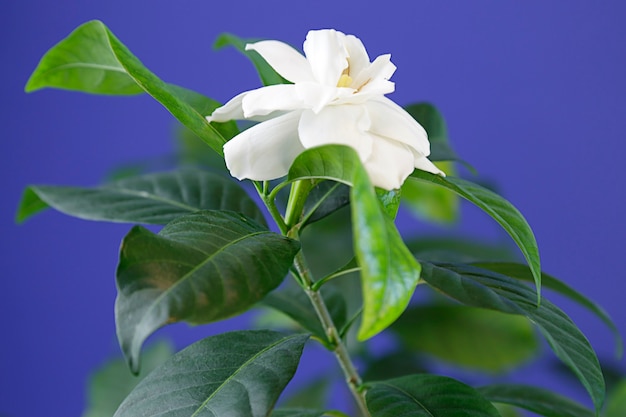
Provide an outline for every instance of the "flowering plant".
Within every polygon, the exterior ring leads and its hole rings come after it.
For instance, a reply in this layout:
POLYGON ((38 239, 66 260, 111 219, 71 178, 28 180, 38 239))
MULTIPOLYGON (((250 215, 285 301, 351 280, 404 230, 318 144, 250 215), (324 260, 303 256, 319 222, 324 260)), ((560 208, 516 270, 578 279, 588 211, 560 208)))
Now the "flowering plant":
POLYGON ((443 119, 434 107, 423 102, 402 108, 384 96, 394 90, 390 54, 371 60, 359 38, 333 30, 310 31, 303 45, 304 54, 279 41, 246 42, 232 35, 222 35, 217 44, 235 46, 253 61, 265 86, 237 95, 223 106, 199 93, 162 81, 147 69, 100 21, 85 23, 46 53, 25 88, 30 91, 51 87, 101 94, 127 95, 148 93, 163 105, 185 126, 185 135, 198 139, 223 158, 231 176, 250 180, 244 188, 229 176, 221 161, 165 172, 126 177, 95 188, 29 186, 17 210, 20 222, 48 207, 82 219, 164 226, 156 234, 144 226, 134 226, 122 240, 117 271, 118 296, 114 307, 118 340, 131 371, 139 373, 142 344, 158 329, 175 321, 203 325, 259 308, 264 329, 229 332, 200 340, 158 365, 118 403, 111 394, 110 413, 116 416, 300 416, 344 415, 344 411, 328 410, 323 397, 314 396, 313 384, 326 390, 336 377, 332 371, 279 402, 279 398, 297 370, 305 344, 319 344, 334 354, 354 402, 344 410, 362 415, 503 416, 512 413, 511 405, 546 416, 597 416, 604 402, 604 381, 598 360, 588 341, 567 315, 540 295, 542 284, 586 306, 614 329, 613 323, 599 306, 563 283, 541 271, 537 243, 521 212, 495 192, 454 175, 457 158, 447 140, 443 119), (421 359, 427 354, 452 364, 496 372, 508 369, 529 359, 538 347, 531 324, 537 327, 559 359, 572 370, 589 394, 595 411, 545 389, 526 385, 494 383, 477 387, 434 372, 421 359), (427 221, 441 220, 442 213, 454 212, 459 196, 478 206, 502 226, 522 252, 525 264, 494 248, 419 240, 405 241, 393 222, 402 202, 427 221), (374 355, 369 340, 384 332, 395 337, 392 351, 374 355), (233 120, 260 122, 242 130, 233 120), (411 299, 420 291, 420 302, 411 299))

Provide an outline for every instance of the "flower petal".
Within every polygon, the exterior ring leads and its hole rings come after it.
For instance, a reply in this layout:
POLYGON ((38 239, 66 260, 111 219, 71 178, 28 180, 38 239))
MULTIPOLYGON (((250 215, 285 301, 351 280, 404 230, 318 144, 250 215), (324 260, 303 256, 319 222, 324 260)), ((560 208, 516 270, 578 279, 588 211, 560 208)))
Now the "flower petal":
POLYGON ((299 140, 306 149, 327 144, 337 144, 350 146, 357 151, 361 160, 366 160, 372 152, 372 137, 367 132, 370 122, 366 109, 360 105, 345 105, 341 106, 327 106, 317 114, 310 110, 305 110, 302 114, 298 128, 299 140))
POLYGON ((343 39, 346 35, 332 29, 319 30, 309 31, 303 46, 304 51, 314 77, 321 84, 328 86, 336 87, 344 69, 348 68, 348 53, 344 45, 343 39))
POLYGON ((243 99, 242 103, 243 115, 246 119, 256 116, 264 116, 276 111, 288 111, 297 109, 302 107, 302 101, 298 98, 295 85, 291 84, 280 84, 260 88, 249 92, 243 99))
POLYGON ((282 42, 273 40, 268 40, 246 45, 246 50, 253 50, 260 54, 263 59, 279 74, 284 78, 292 83, 313 81, 314 79, 310 66, 306 59, 302 54, 292 47, 282 42))
POLYGON ((373 142, 373 146, 371 156, 364 162, 364 166, 369 175, 372 185, 388 190, 400 188, 406 179, 414 171, 414 158, 410 147, 402 143, 375 136, 373 142))
POLYGON ((380 96, 376 96, 369 99, 364 105, 368 110, 371 121, 370 131, 375 134, 406 144, 423 156, 428 156, 430 153, 430 144, 425 129, 409 114, 401 107, 386 97, 380 96))
POLYGON ((370 65, 369 56, 361 40, 353 35, 345 35, 344 44, 348 54, 348 59, 350 70, 350 74, 353 78, 370 65))
POLYGON ((224 105, 214 110, 210 116, 206 116, 207 122, 224 122, 232 120, 239 120, 244 119, 242 104, 243 99, 249 92, 246 91, 234 97, 230 100, 224 105))
POLYGON ((447 175, 431 162, 427 157, 414 155, 415 156, 414 160, 414 164, 415 168, 435 174, 437 174, 445 177, 447 175))
POLYGON ((304 149, 297 137, 297 130, 301 112, 294 111, 258 124, 244 131, 227 142, 224 146, 224 153, 226 164, 232 176, 239 179, 268 180, 279 178, 286 175, 293 161, 304 149))
POLYGON ((395 84, 389 80, 397 68, 390 60, 391 54, 386 54, 378 57, 366 68, 356 75, 356 77, 353 82, 354 88, 358 89, 360 93, 367 94, 378 94, 383 95, 393 92, 395 88, 395 84))
POLYGON ((311 109, 314 113, 318 113, 327 105, 339 99, 344 98, 348 100, 353 94, 354 89, 322 85, 318 83, 297 83, 295 87, 297 94, 301 101, 304 109, 311 109))

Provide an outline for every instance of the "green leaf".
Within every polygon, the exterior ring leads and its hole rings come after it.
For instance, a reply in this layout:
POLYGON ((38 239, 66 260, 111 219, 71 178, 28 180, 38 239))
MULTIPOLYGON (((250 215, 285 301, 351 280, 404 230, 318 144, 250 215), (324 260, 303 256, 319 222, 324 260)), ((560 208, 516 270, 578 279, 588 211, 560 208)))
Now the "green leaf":
POLYGON ((546 417, 593 417, 596 415, 592 411, 573 401, 560 395, 541 388, 530 386, 510 384, 498 384, 478 388, 478 390, 484 397, 493 402, 512 405, 546 417))
POLYGON ((444 177, 416 169, 409 179, 413 179, 439 185, 452 191, 476 205, 497 221, 509 234, 519 247, 531 269, 537 289, 537 303, 540 299, 541 283, 541 274, 540 259, 537 244, 533 232, 523 216, 512 204, 500 196, 489 190, 471 182, 458 178, 444 177))
MULTIPOLYGON (((607 312, 599 305, 558 279, 552 276, 542 272, 542 285, 546 288, 553 290, 571 299, 589 310, 605 323, 614 334, 616 345, 616 352, 617 356, 621 356, 623 351, 623 341, 619 331, 607 312)), ((479 262, 474 264, 475 266, 493 271, 513 278, 533 282, 533 276, 530 270, 526 265, 510 262, 479 262)))
MULTIPOLYGON (((262 300, 262 304, 273 308, 287 315, 302 327, 310 332, 322 341, 327 341, 326 333, 320 322, 314 309, 310 301, 301 287, 287 287, 287 288, 271 292, 262 300)), ((335 291, 323 291, 322 295, 335 325, 340 328, 346 323, 347 315, 346 306, 342 295, 335 291)))
POLYGON ((626 410, 626 380, 624 380, 616 386, 611 392, 608 400, 606 410, 605 417, 623 417, 626 410))
POLYGON ((271 412, 271 417, 322 417, 328 414, 324 411, 307 409, 303 408, 280 408, 275 410, 271 412))
POLYGON ((430 144, 431 150, 429 157, 430 161, 448 161, 459 160, 459 158, 452 149, 449 144, 446 123, 441 113, 432 104, 423 102, 406 106, 405 110, 426 130, 430 144))
MULTIPOLYGON (((223 155, 222 146, 226 141, 218 131, 205 120, 207 114, 201 113, 194 107, 199 94, 165 83, 143 65, 113 34, 102 22, 94 20, 82 25, 48 51, 43 57, 28 81, 25 90, 30 92, 49 87, 86 92, 95 94, 126 95, 146 92, 158 101, 167 109, 184 125, 190 129, 219 154, 223 155)), ((205 101, 200 110, 204 110, 205 101)))
POLYGON ((474 388, 448 377, 426 374, 418 374, 380 382, 372 383, 366 394, 366 401, 372 417, 394 417, 401 416, 424 417, 501 417, 493 405, 479 394, 474 388))
POLYGON ((350 192, 349 188, 344 184, 331 181, 322 181, 312 188, 308 195, 304 208, 305 216, 305 225, 313 223, 324 218, 349 204, 350 199, 349 196, 350 192))
POLYGON ((299 248, 298 242, 268 231, 246 216, 227 211, 203 211, 178 218, 167 225, 157 235, 140 226, 134 227, 124 239, 121 246, 117 277, 118 294, 115 310, 118 337, 122 350, 130 362, 131 369, 137 371, 139 352, 143 341, 152 333, 166 324, 182 321, 194 324, 216 321, 241 313, 249 308, 282 282, 299 248))
POLYGON ((147 348, 144 357, 144 365, 141 373, 137 376, 132 375, 128 370, 127 364, 121 358, 113 360, 109 362, 94 372, 90 377, 87 404, 87 408, 83 414, 83 417, 108 417, 112 416, 123 401, 138 383, 155 368, 165 362, 174 352, 173 347, 168 343, 162 341, 147 348))
POLYGON ((409 308, 391 328, 401 340, 413 350, 425 352, 438 358, 454 364, 492 372, 501 372, 522 363, 530 358, 536 352, 538 345, 532 326, 526 318, 495 311, 455 305, 430 305, 409 308))
POLYGON ((237 331, 209 337, 197 342, 175 355, 168 361, 145 378, 124 401, 114 416, 119 417, 153 417, 166 415, 171 417, 208 416, 240 416, 263 417, 269 414, 279 396, 296 371, 308 335, 285 335, 270 331, 237 331))
POLYGON ((337 145, 330 145, 307 150, 298 156, 291 167, 287 178, 291 181, 309 178, 318 178, 327 179, 343 183, 352 187, 350 194, 354 247, 358 263, 361 268, 361 280, 363 296, 363 314, 358 336, 359 340, 365 340, 377 334, 386 328, 402 314, 409 302, 419 279, 420 265, 406 247, 392 220, 380 203, 374 188, 355 151, 349 147, 337 145))
POLYGON ((513 253, 512 249, 501 243, 484 243, 471 239, 460 237, 441 237, 434 236, 430 237, 423 237, 409 240, 406 244, 409 249, 418 259, 433 262, 441 262, 464 263, 483 261, 513 261, 517 259, 517 253, 513 253))
MULTIPOLYGON (((398 349, 387 353, 381 357, 373 358, 358 358, 364 362, 365 371, 363 374, 363 380, 368 381, 372 381, 388 379, 400 377, 410 374, 423 373, 428 372, 418 355, 405 349, 398 349)), ((392 325, 391 329, 395 328, 392 325)))
POLYGON ((16 220, 21 222, 49 206, 63 213, 86 220, 156 224, 165 224, 180 216, 201 210, 229 210, 239 212, 253 218, 256 222, 265 225, 264 216, 255 203, 240 186, 233 181, 220 176, 197 170, 186 169, 172 172, 151 174, 119 180, 96 188, 65 187, 57 186, 30 186, 25 191, 17 211, 16 220))
MULTIPOLYGON (((442 224, 449 224, 453 223, 458 219, 459 213, 459 199, 458 195, 444 188, 428 183, 413 181, 405 181, 402 187, 402 200, 417 217, 432 222, 442 224)), ((456 171, 453 164, 445 162, 440 162, 435 164, 448 175, 455 175, 456 171)))
POLYGON ((277 84, 283 84, 290 83, 281 76, 255 51, 245 49, 246 44, 259 41, 261 39, 243 39, 229 33, 221 33, 213 45, 217 50, 227 46, 232 46, 251 60, 257 71, 262 82, 265 86, 277 84))
POLYGON ((537 325, 555 353, 575 374, 589 393, 598 411, 601 408, 605 394, 605 384, 597 357, 587 339, 566 314, 545 299, 540 306, 535 305, 536 291, 515 279, 487 270, 465 265, 423 263, 422 277, 430 286, 467 305, 485 308, 512 314, 524 315, 537 325))

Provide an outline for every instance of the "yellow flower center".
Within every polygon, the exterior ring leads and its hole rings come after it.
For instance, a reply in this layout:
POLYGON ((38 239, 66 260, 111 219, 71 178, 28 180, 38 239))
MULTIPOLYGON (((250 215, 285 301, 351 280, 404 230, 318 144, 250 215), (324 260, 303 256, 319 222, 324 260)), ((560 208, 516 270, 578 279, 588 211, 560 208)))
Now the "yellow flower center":
POLYGON ((337 84, 337 87, 349 87, 351 84, 353 80, 352 79, 347 73, 343 73, 340 78, 337 84))

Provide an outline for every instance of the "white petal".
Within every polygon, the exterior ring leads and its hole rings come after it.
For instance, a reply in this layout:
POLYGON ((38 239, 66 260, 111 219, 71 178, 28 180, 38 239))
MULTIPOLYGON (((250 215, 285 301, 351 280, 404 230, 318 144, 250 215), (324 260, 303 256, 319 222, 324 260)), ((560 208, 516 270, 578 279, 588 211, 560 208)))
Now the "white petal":
POLYGON ((298 128, 298 132, 302 145, 307 149, 318 146, 329 144, 338 144, 350 146, 357 151, 361 160, 366 160, 372 152, 372 137, 367 132, 370 122, 366 109, 360 105, 346 105, 342 106, 327 106, 317 114, 310 110, 305 110, 302 114, 298 128))
POLYGON ((278 73, 287 80, 294 83, 309 81, 313 81, 314 79, 310 66, 305 57, 292 47, 282 42, 273 40, 268 40, 246 45, 246 50, 253 50, 259 53, 266 62, 278 73))
POLYGON ((360 39, 359 39, 353 35, 347 35, 344 40, 345 47, 348 53, 348 58, 350 69, 350 74, 353 78, 370 65, 369 57, 365 48, 360 39))
POLYGON ((414 166, 419 169, 425 171, 440 175, 445 177, 447 175, 424 156, 420 157, 416 156, 414 160, 414 166))
POLYGON ((390 60, 391 55, 387 54, 378 57, 367 67, 354 76, 353 86, 363 92, 371 91, 371 92, 375 91, 381 94, 387 94, 394 91, 394 84, 388 81, 396 70, 396 67, 390 60))
POLYGON ((304 149, 298 140, 297 133, 298 122, 301 112, 294 111, 256 125, 244 131, 229 141, 224 146, 224 153, 226 164, 232 176, 239 179, 268 180, 279 178, 286 175, 293 161, 304 149))
POLYGON ((430 155, 430 146, 426 132, 422 126, 409 114, 404 109, 385 97, 381 96, 376 96, 363 104, 367 107, 372 124, 370 130, 373 133, 408 145, 421 155, 426 156, 430 155))
POLYGON ((303 108, 312 110, 316 113, 320 112, 323 108, 332 102, 343 97, 348 97, 352 95, 354 90, 347 88, 340 88, 333 86, 328 86, 317 83, 299 83, 295 85, 298 98, 302 101, 303 108))
POLYGON ((243 98, 250 92, 243 92, 236 96, 230 100, 224 105, 214 110, 212 114, 206 117, 208 122, 224 122, 232 120, 239 120, 244 119, 242 104, 243 98))
POLYGON ((388 190, 400 188, 406 179, 414 171, 414 158, 411 149, 405 144, 375 136, 373 143, 372 155, 365 161, 364 166, 369 175, 370 179, 374 186, 388 190))
POLYGON ((336 87, 343 71, 348 67, 348 54, 342 40, 345 35, 332 29, 309 31, 303 46, 304 51, 311 68, 313 75, 318 82, 327 86, 336 87))
POLYGON ((280 84, 260 88, 249 92, 243 99, 242 103, 243 115, 246 119, 257 116, 264 116, 276 111, 288 111, 300 108, 302 107, 302 101, 298 98, 295 85, 291 84, 280 84))

